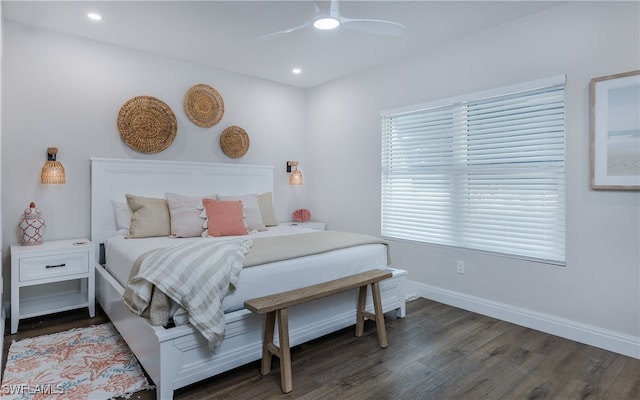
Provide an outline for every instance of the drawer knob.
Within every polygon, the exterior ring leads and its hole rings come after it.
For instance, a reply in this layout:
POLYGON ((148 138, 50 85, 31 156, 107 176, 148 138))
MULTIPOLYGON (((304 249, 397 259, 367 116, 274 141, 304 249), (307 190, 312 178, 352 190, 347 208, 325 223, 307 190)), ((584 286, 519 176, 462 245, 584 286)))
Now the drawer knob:
POLYGON ((46 265, 45 269, 54 268, 65 267, 66 265, 66 263, 61 263, 63 264, 51 265, 46 265))

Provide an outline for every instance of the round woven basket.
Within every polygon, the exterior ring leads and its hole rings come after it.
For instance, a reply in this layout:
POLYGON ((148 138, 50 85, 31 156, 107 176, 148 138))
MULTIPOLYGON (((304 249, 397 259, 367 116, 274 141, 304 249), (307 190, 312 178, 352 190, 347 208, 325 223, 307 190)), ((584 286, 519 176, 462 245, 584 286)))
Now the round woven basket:
POLYGON ((220 137, 220 146, 225 155, 231 158, 237 158, 243 156, 248 150, 250 143, 249 137, 244 129, 237 126, 230 126, 223 131, 220 137))
POLYGON ((177 123, 175 115, 168 105, 162 101, 152 96, 138 96, 130 99, 120 109, 117 120, 118 129, 122 139, 128 146, 137 151, 145 153, 156 153, 164 150, 170 146, 176 137, 177 131, 177 123))
POLYGON ((210 86, 205 84, 198 84, 191 87, 185 94, 183 104, 185 113, 192 122, 197 125, 203 127, 211 127, 218 123, 222 118, 224 113, 224 102, 217 90, 210 86))

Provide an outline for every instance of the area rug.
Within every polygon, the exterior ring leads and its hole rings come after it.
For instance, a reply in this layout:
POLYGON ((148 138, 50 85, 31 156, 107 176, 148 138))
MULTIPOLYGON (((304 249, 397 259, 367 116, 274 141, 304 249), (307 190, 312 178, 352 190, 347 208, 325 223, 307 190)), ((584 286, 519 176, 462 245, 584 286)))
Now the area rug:
POLYGON ((54 334, 25 339, 13 342, 10 347, 2 380, 1 392, 2 400, 27 399, 65 399, 101 400, 116 397, 127 397, 134 392, 152 388, 134 355, 111 323, 107 323, 84 328, 80 328, 54 334))

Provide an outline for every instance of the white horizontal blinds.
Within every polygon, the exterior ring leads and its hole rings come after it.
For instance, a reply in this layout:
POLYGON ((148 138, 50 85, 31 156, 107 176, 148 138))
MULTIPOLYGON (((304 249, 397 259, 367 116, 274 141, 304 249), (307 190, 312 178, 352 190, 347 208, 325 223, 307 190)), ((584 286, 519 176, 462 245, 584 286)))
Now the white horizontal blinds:
POLYGON ((383 178, 382 187, 382 223, 384 236, 421 241, 439 241, 446 236, 448 240, 453 226, 449 210, 451 201, 450 188, 450 178, 446 172, 452 167, 453 140, 453 107, 448 107, 402 114, 382 119, 383 126, 382 163, 383 178))
POLYGON ((443 244, 543 260, 552 263, 564 263, 565 222, 564 145, 564 79, 553 84, 521 90, 472 100, 461 100, 446 106, 383 115, 382 172, 382 234, 387 237, 443 244))

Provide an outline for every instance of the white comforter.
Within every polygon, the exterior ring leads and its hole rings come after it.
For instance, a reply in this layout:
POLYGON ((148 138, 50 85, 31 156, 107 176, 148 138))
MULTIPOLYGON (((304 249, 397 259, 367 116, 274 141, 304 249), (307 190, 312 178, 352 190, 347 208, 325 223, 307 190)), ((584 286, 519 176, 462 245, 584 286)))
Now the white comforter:
MULTIPOLYGON (((322 254, 277 262, 245 268, 240 273, 240 280, 234 292, 228 294, 223 300, 223 310, 227 313, 242 309, 245 300, 278 292, 315 284, 376 268, 385 268, 387 264, 387 246, 376 244, 366 245, 338 250, 322 254)), ((147 251, 191 241, 208 241, 221 239, 205 238, 182 239, 168 238, 126 239, 122 236, 117 236, 107 240, 106 247, 107 270, 125 289, 133 263, 138 257, 147 251)), ((313 231, 309 229, 282 224, 265 232, 253 233, 246 236, 250 239, 268 236, 294 234, 313 231)))

